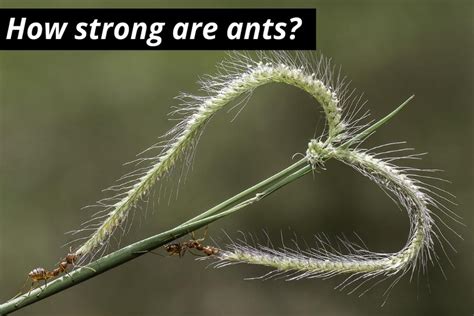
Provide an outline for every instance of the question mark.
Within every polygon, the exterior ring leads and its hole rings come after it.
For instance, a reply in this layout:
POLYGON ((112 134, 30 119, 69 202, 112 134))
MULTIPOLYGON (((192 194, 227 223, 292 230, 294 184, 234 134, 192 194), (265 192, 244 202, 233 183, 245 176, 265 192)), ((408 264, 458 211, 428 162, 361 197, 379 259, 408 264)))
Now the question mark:
MULTIPOLYGON (((302 19, 298 17, 295 17, 290 19, 290 22, 295 22, 296 24, 296 25, 292 27, 291 32, 294 33, 297 29, 301 27, 302 23, 302 19)), ((295 35, 293 34, 291 34, 290 37, 291 40, 293 40, 295 39, 295 35)))

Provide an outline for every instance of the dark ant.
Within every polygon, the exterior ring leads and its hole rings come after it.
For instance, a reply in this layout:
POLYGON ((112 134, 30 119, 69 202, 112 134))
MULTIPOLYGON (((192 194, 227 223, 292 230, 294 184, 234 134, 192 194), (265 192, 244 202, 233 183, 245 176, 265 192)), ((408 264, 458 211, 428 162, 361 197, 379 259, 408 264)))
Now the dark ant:
POLYGON ((194 232, 192 232, 192 239, 181 243, 174 243, 163 246, 167 252, 170 256, 175 255, 179 255, 179 258, 183 256, 187 250, 195 249, 203 253, 208 256, 215 255, 219 253, 219 249, 218 248, 206 245, 205 247, 202 243, 205 239, 207 234, 207 227, 204 233, 204 237, 196 240, 194 232))

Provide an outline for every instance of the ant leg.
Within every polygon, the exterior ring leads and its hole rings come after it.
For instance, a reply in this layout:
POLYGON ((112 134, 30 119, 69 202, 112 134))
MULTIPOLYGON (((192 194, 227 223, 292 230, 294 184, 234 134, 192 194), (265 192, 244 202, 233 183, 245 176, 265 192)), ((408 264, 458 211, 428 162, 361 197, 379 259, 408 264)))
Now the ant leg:
POLYGON ((14 299, 23 294, 23 290, 24 290, 27 283, 29 279, 29 277, 27 277, 21 288, 21 289, 14 297, 9 300, 10 301, 14 299))
POLYGON ((197 241, 204 241, 207 236, 208 228, 208 226, 206 226, 204 230, 203 238, 199 239, 196 239, 194 230, 191 234, 192 238, 192 240, 197 241))
POLYGON ((199 239, 192 238, 196 241, 200 243, 203 242, 204 242, 207 237, 208 231, 208 226, 206 226, 204 230, 203 237, 199 239))
POLYGON ((27 296, 29 296, 31 292, 34 288, 34 286, 37 281, 33 281, 31 284, 31 286, 28 292, 27 296))
POLYGON ((21 291, 19 292, 13 297, 6 302, 9 302, 15 299, 21 295, 23 293, 21 291))
POLYGON ((179 256, 180 258, 184 256, 188 248, 189 247, 183 247, 179 254, 179 256))
MULTIPOLYGON (((47 279, 44 279, 44 286, 38 286, 38 287, 40 290, 38 294, 36 296, 38 297, 47 286, 47 279)), ((31 288, 30 291, 31 293, 31 288)))
POLYGON ((67 277, 71 277, 70 273, 68 272, 70 271, 65 270, 64 273, 65 273, 67 277))

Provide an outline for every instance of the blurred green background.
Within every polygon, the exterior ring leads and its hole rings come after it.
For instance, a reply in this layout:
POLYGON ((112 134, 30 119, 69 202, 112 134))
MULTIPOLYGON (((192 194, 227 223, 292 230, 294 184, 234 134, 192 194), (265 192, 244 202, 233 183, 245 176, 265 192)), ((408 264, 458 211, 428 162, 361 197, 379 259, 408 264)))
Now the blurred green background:
MULTIPOLYGON (((441 176, 453 181, 446 188, 457 196, 457 210, 468 227, 452 224, 466 239, 461 242, 446 230, 459 252, 452 255, 455 269, 442 257, 447 281, 437 267, 430 267, 429 274, 411 282, 406 276, 393 290, 386 306, 380 307, 385 286, 379 286, 361 298, 332 290, 343 278, 286 282, 281 280, 247 281, 243 278, 262 274, 268 270, 249 266, 236 266, 219 270, 206 268, 207 262, 195 262, 192 256, 165 258, 147 255, 55 296, 20 311, 19 315, 125 315, 129 314, 210 315, 470 315, 474 312, 473 171, 474 6, 471 1, 200 1, 114 1, 115 7, 318 7, 318 49, 339 65, 352 82, 351 86, 365 93, 373 118, 380 118, 413 93, 417 96, 405 110, 367 142, 366 147, 403 139, 420 152, 430 152, 417 166, 446 170, 441 176)), ((173 126, 167 114, 178 101, 172 98, 180 91, 199 93, 195 82, 201 74, 213 73, 215 64, 225 57, 225 52, 185 51, 8 52, 0 52, 1 95, 0 112, 0 300, 5 301, 19 291, 28 271, 37 266, 51 267, 68 251, 62 246, 72 238, 64 232, 77 228, 90 214, 79 209, 105 196, 101 191, 130 169, 122 166, 173 126)), ((294 88, 274 84, 258 88, 236 121, 229 123, 235 113, 220 112, 209 125, 200 142, 193 169, 180 189, 178 199, 164 200, 145 216, 136 214, 134 226, 121 243, 127 244, 164 230, 212 206, 290 164, 293 153, 303 152, 320 118, 319 109, 308 96, 294 88)), ((237 230, 259 233, 263 228, 277 241, 281 230, 289 236, 294 232, 309 241, 316 232, 324 232, 330 236, 356 231, 373 251, 396 251, 404 245, 408 231, 408 218, 384 194, 365 178, 337 162, 329 162, 325 171, 291 184, 257 205, 212 225, 208 231, 216 241, 224 237, 221 228, 235 237, 237 230)), ((2 1, 2 7, 108 7, 110 1, 2 1)))

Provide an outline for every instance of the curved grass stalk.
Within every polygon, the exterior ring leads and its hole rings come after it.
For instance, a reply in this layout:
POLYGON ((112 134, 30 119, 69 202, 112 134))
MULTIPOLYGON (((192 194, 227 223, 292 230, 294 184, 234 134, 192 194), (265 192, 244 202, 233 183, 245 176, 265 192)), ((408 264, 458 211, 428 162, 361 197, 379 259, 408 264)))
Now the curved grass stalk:
MULTIPOLYGON (((263 181, 243 191, 238 194, 178 226, 172 229, 129 245, 94 261, 84 267, 78 268, 66 275, 50 282, 45 286, 36 289, 28 293, 10 300, 0 305, 0 316, 16 311, 97 276, 113 268, 143 255, 155 249, 217 220, 230 215, 246 207, 263 199, 284 186, 311 172, 313 167, 308 160, 308 156, 300 160, 263 181)), ((388 122, 409 101, 407 100, 404 104, 375 124, 358 135, 366 137, 377 128, 388 122)))

